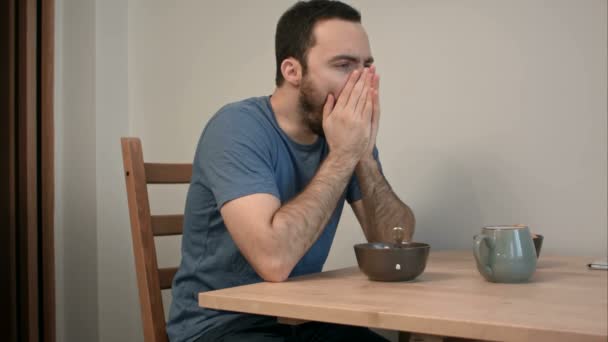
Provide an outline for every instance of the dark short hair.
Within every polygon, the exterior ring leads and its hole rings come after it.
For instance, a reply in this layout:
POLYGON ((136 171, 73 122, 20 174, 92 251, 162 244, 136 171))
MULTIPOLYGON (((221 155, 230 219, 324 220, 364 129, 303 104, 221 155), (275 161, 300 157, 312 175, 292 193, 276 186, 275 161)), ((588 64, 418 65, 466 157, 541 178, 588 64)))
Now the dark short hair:
POLYGON ((314 26, 317 22, 330 19, 339 19, 347 21, 361 23, 361 14, 352 7, 339 1, 323 0, 312 0, 310 1, 300 1, 288 9, 281 17, 278 22, 276 30, 275 39, 276 73, 275 82, 277 86, 281 86, 284 82, 284 78, 281 72, 281 63, 288 58, 293 57, 301 63, 303 69, 303 73, 306 73, 307 67, 306 59, 308 50, 315 44, 313 33, 314 26))

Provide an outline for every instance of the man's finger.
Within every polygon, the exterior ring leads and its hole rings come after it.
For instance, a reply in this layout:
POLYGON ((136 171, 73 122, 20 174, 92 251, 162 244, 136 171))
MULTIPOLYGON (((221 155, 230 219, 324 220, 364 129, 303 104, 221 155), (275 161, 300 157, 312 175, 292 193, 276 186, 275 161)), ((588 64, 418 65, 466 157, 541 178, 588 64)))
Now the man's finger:
POLYGON ((356 109, 360 99, 366 87, 369 83, 369 71, 366 67, 361 75, 361 76, 357 82, 354 87, 347 103, 346 108, 349 112, 354 113, 356 109))
POLYGON ((372 101, 374 90, 370 88, 369 90, 368 88, 368 95, 366 98, 365 106, 364 106, 362 115, 365 122, 371 122, 372 118, 373 110, 373 99, 372 101))
POLYGON ((330 93, 327 97, 325 104, 323 108, 323 119, 325 119, 329 116, 332 111, 334 107, 335 98, 334 98, 333 94, 330 93))
POLYGON ((373 94, 373 93, 369 91, 372 90, 371 85, 373 79, 373 75, 371 70, 366 77, 366 79, 363 88, 362 93, 357 103, 355 110, 355 114, 362 115, 364 115, 363 112, 367 102, 368 98, 370 98, 373 94))
POLYGON ((360 76, 360 71, 358 70, 354 70, 349 77, 349 78, 347 82, 341 92, 337 100, 336 105, 335 107, 340 108, 344 108, 346 105, 348 101, 352 91, 356 83, 360 76))
POLYGON ((372 121, 377 125, 379 121, 380 114, 379 93, 377 89, 373 89, 372 92, 372 99, 373 107, 372 111, 373 111, 372 121))
POLYGON ((374 106, 373 111, 379 113, 380 111, 379 90, 380 80, 380 76, 377 74, 375 74, 373 83, 374 83, 374 91, 373 104, 374 106))
POLYGON ((373 82, 371 83, 373 84, 372 87, 377 90, 379 90, 380 82, 380 78, 379 74, 375 73, 373 82))

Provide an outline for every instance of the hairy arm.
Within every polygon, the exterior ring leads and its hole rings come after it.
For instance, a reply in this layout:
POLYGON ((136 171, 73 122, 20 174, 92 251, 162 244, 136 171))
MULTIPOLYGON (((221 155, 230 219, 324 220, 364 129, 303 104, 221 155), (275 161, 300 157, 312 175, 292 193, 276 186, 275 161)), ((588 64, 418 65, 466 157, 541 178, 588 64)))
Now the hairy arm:
POLYGON ((392 227, 401 227, 405 229, 404 241, 411 241, 415 228, 415 218, 411 209, 404 203, 399 198, 392 190, 385 178, 381 173, 377 162, 372 158, 360 161, 355 170, 357 178, 362 194, 362 200, 352 203, 352 207, 362 227, 367 240, 371 242, 393 242, 392 231, 392 227))
POLYGON ((381 114, 379 96, 380 83, 379 74, 375 73, 372 82, 372 96, 373 108, 371 120, 371 131, 370 140, 366 151, 356 167, 355 171, 362 195, 362 200, 352 203, 352 207, 362 227, 368 242, 393 242, 392 228, 399 227, 405 229, 404 240, 411 241, 415 227, 415 220, 412 210, 404 203, 398 197, 393 191, 385 178, 380 171, 378 163, 373 156, 374 149, 378 132, 380 115, 381 114))
POLYGON ((242 253, 260 276, 267 281, 283 281, 288 277, 291 271, 320 235, 332 214, 342 194, 353 171, 355 163, 342 160, 340 158, 329 155, 304 191, 283 206, 276 197, 268 194, 256 194, 243 197, 226 203, 221 209, 221 213, 232 236, 242 253))

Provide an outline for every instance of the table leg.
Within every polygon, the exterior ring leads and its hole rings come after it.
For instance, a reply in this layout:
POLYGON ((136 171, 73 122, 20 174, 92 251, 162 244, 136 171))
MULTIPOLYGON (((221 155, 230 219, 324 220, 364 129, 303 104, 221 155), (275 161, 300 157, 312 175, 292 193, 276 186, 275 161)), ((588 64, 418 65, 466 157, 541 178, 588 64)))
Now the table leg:
POLYGON ((479 340, 468 339, 466 338, 449 337, 445 337, 433 335, 429 335, 412 333, 404 332, 399 332, 399 337, 398 341, 401 342, 478 342, 479 340))
POLYGON ((277 320, 279 324, 292 325, 301 325, 301 324, 309 322, 308 320, 295 319, 291 318, 281 317, 277 317, 277 320))

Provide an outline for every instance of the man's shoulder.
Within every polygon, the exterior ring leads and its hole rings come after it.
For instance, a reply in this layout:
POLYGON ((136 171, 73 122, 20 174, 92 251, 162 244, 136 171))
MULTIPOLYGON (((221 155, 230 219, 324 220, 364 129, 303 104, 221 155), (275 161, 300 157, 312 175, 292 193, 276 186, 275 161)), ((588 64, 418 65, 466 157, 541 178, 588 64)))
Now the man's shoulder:
POLYGON ((272 140, 274 125, 272 121, 272 114, 268 101, 268 97, 254 97, 227 104, 217 111, 209 121, 206 126, 202 135, 202 140, 225 143, 258 140, 259 142, 272 140))
POLYGON ((229 103, 220 108, 217 113, 213 116, 209 122, 228 123, 232 126, 235 125, 249 125, 256 122, 260 123, 267 122, 269 117, 267 101, 268 101, 267 97, 252 97, 242 100, 229 103))

